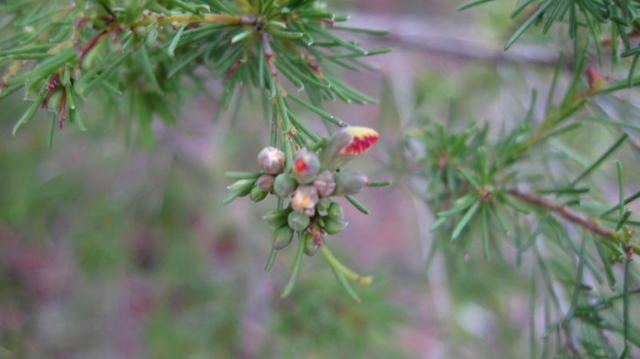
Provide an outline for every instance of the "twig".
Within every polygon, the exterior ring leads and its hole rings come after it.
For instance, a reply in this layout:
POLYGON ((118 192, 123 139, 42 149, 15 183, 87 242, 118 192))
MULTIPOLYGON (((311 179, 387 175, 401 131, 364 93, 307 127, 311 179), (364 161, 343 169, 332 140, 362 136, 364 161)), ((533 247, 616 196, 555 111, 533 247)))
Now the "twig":
POLYGON ((155 14, 148 10, 144 10, 142 19, 136 22, 131 25, 132 28, 154 24, 163 25, 167 25, 175 23, 183 24, 200 23, 208 22, 209 23, 236 24, 249 24, 256 23, 257 19, 251 16, 238 16, 226 14, 215 14, 211 13, 201 14, 181 14, 171 15, 155 14))
POLYGON ((388 35, 374 38, 373 41, 402 46, 408 49, 453 57, 458 59, 481 60, 493 63, 523 63, 544 66, 554 66, 558 59, 557 51, 544 47, 520 43, 505 53, 501 45, 483 43, 474 33, 475 29, 463 23, 446 22, 433 17, 397 16, 360 15, 354 17, 350 22, 353 26, 365 27, 372 24, 390 31, 388 35))
MULTIPOLYGON (((515 188, 510 188, 507 193, 521 200, 531 204, 548 210, 563 218, 580 226, 602 237, 618 242, 622 239, 616 232, 601 225, 586 215, 582 213, 575 212, 563 205, 558 204, 549 199, 539 196, 532 192, 515 188)), ((634 252, 640 254, 640 248, 629 246, 634 252)))

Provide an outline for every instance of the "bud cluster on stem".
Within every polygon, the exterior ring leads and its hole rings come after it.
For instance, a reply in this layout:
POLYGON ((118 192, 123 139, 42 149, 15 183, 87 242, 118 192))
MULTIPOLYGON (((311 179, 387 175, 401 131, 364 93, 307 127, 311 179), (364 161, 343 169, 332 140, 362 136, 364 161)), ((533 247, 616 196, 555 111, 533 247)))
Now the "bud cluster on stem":
MULTIPOLYGON (((339 234, 348 224, 344 216, 344 211, 341 205, 334 201, 334 197, 355 195, 368 185, 379 186, 383 182, 371 182, 365 174, 343 168, 349 160, 363 152, 377 142, 379 135, 375 130, 363 127, 345 127, 320 144, 319 149, 299 148, 291 158, 292 164, 287 166, 287 156, 283 151, 271 146, 263 148, 257 156, 261 171, 254 173, 229 173, 229 177, 238 178, 236 182, 228 187, 230 193, 225 200, 225 204, 238 197, 249 196, 252 201, 261 201, 271 194, 288 205, 268 212, 263 219, 274 228, 272 247, 272 254, 267 264, 267 271, 272 267, 276 252, 289 246, 293 241, 294 235, 298 233, 300 249, 295 257, 305 254, 313 257, 320 249, 343 285, 349 285, 345 278, 364 285, 371 283, 371 277, 361 277, 340 263, 326 248, 326 236, 339 234)), ((298 268, 294 266, 291 278, 283 293, 284 298, 291 292, 298 268)), ((351 288, 346 288, 350 293, 355 294, 351 288)), ((294 264, 299 262, 301 258, 296 258, 294 264)))

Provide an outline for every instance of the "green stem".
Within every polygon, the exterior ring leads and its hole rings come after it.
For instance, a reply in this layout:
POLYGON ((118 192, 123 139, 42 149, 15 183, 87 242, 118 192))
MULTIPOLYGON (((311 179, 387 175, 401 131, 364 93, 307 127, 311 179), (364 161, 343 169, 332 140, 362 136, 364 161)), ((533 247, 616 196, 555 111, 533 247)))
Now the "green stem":
POLYGON ((323 244, 320 249, 323 254, 331 266, 339 273, 343 274, 347 278, 356 282, 361 285, 368 285, 372 283, 373 278, 370 276, 361 276, 355 272, 343 265, 333 254, 325 244, 323 244))
POLYGON ((304 242, 299 233, 298 238, 298 244, 295 257, 293 263, 290 277, 281 295, 282 300, 283 299, 289 296, 293 289, 295 285, 296 280, 301 264, 303 254, 304 250, 304 242))

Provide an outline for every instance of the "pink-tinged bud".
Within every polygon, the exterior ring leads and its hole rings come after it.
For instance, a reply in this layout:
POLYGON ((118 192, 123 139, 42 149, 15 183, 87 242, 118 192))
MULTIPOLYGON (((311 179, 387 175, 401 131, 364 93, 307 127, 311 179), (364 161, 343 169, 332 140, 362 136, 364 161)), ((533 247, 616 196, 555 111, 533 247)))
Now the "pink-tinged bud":
POLYGON ((315 213, 315 207, 319 200, 318 193, 315 187, 311 186, 299 186, 291 196, 291 206, 293 210, 299 213, 302 213, 308 216, 313 216, 315 213))
POLYGON ((270 175, 263 175, 258 178, 258 179, 256 183, 256 187, 266 192, 273 192, 275 177, 270 175))
POLYGON ((312 182, 318 173, 320 169, 320 162, 316 154, 303 149, 296 153, 293 162, 293 172, 300 183, 305 184, 312 182))
POLYGON ((276 174, 281 173, 284 168, 285 160, 285 156, 283 152, 278 149, 274 147, 269 146, 262 149, 258 155, 258 161, 261 166, 266 174, 276 174))
POLYGON ((608 81, 608 77, 604 75, 594 66, 591 66, 586 69, 586 73, 589 86, 592 90, 598 90, 606 87, 608 81))
POLYGON ((319 197, 328 197, 334 192, 336 185, 333 175, 330 171, 326 170, 318 175, 314 181, 313 185, 318 191, 319 197))
POLYGON ((343 171, 336 174, 335 178, 336 184, 336 188, 333 194, 334 196, 345 195, 351 195, 356 194, 362 190, 369 182, 369 180, 367 176, 360 172, 348 171, 343 171))
POLYGON ((343 129, 337 132, 330 138, 328 143, 321 153, 321 159, 324 167, 330 170, 334 170, 342 166, 352 158, 364 152, 379 140, 379 135, 377 131, 366 127, 352 126, 343 129))

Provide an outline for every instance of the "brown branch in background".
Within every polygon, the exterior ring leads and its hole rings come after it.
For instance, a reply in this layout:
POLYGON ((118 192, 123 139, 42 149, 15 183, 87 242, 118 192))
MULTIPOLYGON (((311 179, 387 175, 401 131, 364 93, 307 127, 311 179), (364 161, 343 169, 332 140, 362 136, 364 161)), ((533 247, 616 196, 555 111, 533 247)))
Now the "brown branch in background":
POLYGON ((496 45, 478 38, 472 23, 458 23, 442 20, 434 17, 416 16, 387 16, 360 14, 350 19, 349 24, 356 27, 367 27, 374 23, 379 28, 389 30, 389 35, 377 37, 367 41, 373 41, 396 47, 400 46, 412 51, 423 52, 428 54, 441 55, 464 60, 480 60, 492 63, 515 63, 545 66, 554 66, 558 59, 558 51, 552 48, 523 43, 521 42, 505 52, 501 44, 496 45))
MULTIPOLYGON (((517 198, 532 205, 545 209, 569 221, 578 225, 591 232, 603 237, 616 241, 620 241, 620 238, 616 232, 600 225, 595 221, 582 213, 575 212, 563 205, 558 204, 549 199, 539 196, 532 192, 515 188, 509 189, 508 193, 517 198)), ((628 246, 629 249, 636 253, 640 253, 640 248, 628 246)))

